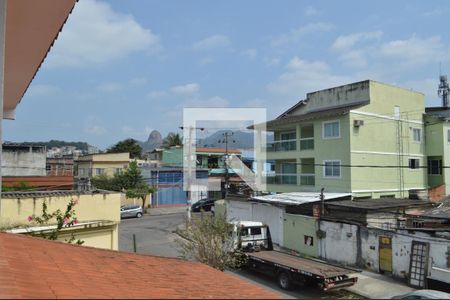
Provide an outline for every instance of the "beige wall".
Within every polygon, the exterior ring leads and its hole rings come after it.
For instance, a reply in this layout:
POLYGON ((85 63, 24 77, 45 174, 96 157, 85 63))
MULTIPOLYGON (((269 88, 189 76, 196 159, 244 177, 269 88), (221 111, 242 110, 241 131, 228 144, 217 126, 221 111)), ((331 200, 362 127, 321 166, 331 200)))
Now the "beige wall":
POLYGON ((92 247, 105 249, 118 250, 118 227, 116 223, 112 225, 107 225, 103 226, 93 227, 85 226, 87 227, 82 229, 78 229, 71 230, 71 228, 60 233, 57 240, 63 241, 68 241, 71 237, 71 233, 73 233, 76 240, 84 241, 83 246, 88 246, 92 247))
POLYGON ((108 176, 113 176, 118 168, 122 170, 128 167, 130 160, 129 153, 109 153, 105 154, 95 154, 83 156, 78 159, 75 163, 77 165, 78 171, 77 177, 93 177, 97 176, 97 169, 102 169, 102 173, 108 176))
MULTIPOLYGON (((121 205, 142 205, 142 199, 138 198, 127 198, 125 194, 121 194, 121 205)), ((149 194, 146 199, 146 205, 147 207, 151 206, 151 204, 152 194, 149 194)))
MULTIPOLYGON (((70 199, 78 199, 78 203, 74 208, 78 222, 91 221, 107 221, 108 225, 106 228, 95 226, 86 227, 81 230, 79 238, 86 241, 86 245, 90 246, 118 250, 118 224, 120 221, 120 209, 121 193, 99 193, 93 194, 89 193, 81 194, 76 193, 59 196, 41 196, 37 193, 30 193, 30 197, 11 198, 11 195, 4 195, 1 200, 0 223, 0 228, 8 228, 28 226, 32 225, 27 221, 27 217, 31 215, 42 216, 42 202, 46 201, 48 208, 48 212, 52 212, 58 209, 65 210, 70 199)), ((71 230, 79 230, 74 228, 71 230)))

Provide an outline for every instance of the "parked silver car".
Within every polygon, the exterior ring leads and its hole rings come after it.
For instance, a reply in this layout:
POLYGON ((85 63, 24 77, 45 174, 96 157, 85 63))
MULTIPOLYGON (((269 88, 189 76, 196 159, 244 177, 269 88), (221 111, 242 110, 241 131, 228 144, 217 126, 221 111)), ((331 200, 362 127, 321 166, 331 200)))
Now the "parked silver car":
POLYGON ((123 205, 125 206, 121 206, 121 211, 120 209, 121 217, 121 218, 134 217, 141 218, 143 215, 143 210, 141 206, 137 205, 123 205))

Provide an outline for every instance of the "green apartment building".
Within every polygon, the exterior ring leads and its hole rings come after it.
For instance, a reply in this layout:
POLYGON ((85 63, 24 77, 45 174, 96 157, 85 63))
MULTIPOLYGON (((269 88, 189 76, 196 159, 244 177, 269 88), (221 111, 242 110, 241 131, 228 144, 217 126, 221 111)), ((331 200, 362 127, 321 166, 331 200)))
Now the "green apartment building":
MULTIPOLYGON (((428 188, 427 160, 426 151, 432 148, 434 157, 444 157, 445 147, 436 147, 426 144, 424 133, 425 98, 422 93, 385 84, 371 80, 367 80, 346 85, 308 93, 305 100, 299 102, 274 120, 269 121, 265 124, 268 131, 274 133, 274 142, 268 144, 266 149, 267 160, 275 161, 275 174, 267 176, 267 191, 272 192, 312 191, 317 192, 324 188, 329 192, 352 192, 355 198, 408 197, 409 190, 424 189, 428 188)), ((436 177, 436 183, 444 180, 436 177)), ((440 131, 436 136, 444 135, 440 131)))

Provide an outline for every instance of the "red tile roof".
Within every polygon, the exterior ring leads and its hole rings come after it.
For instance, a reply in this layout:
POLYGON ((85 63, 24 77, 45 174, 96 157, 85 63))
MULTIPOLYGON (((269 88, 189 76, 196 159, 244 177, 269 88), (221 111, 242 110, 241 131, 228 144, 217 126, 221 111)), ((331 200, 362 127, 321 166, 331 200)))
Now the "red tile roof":
POLYGON ((221 272, 202 264, 174 258, 168 258, 113 251, 66 244, 28 236, 0 233, 0 298, 279 298, 279 295, 242 280, 233 275, 221 272))

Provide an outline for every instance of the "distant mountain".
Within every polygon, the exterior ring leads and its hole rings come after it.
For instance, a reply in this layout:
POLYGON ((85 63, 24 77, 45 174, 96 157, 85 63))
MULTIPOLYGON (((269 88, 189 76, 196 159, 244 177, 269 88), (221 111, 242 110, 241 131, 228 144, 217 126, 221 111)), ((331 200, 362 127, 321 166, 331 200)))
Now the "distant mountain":
POLYGON ((143 150, 143 152, 147 152, 152 151, 156 148, 160 148, 162 146, 163 140, 163 139, 160 132, 156 130, 153 130, 150 134, 147 140, 148 141, 143 142, 139 141, 139 143, 141 146, 143 150))
POLYGON ((38 146, 46 146, 47 149, 50 149, 54 147, 58 147, 58 148, 66 146, 72 146, 77 148, 75 149, 81 150, 87 152, 89 147, 92 146, 85 142, 70 142, 58 140, 49 140, 51 141, 41 142, 23 142, 23 144, 33 145, 38 146))
MULTIPOLYGON (((252 132, 237 131, 233 131, 233 135, 229 139, 228 148, 244 149, 250 149, 254 148, 254 133, 252 132)), ((221 148, 226 147, 224 143, 219 142, 219 140, 223 141, 224 138, 223 135, 226 132, 231 132, 228 130, 220 130, 205 138, 198 141, 197 144, 198 147, 216 147, 221 148)), ((267 137, 267 141, 273 140, 272 134, 267 137)))

